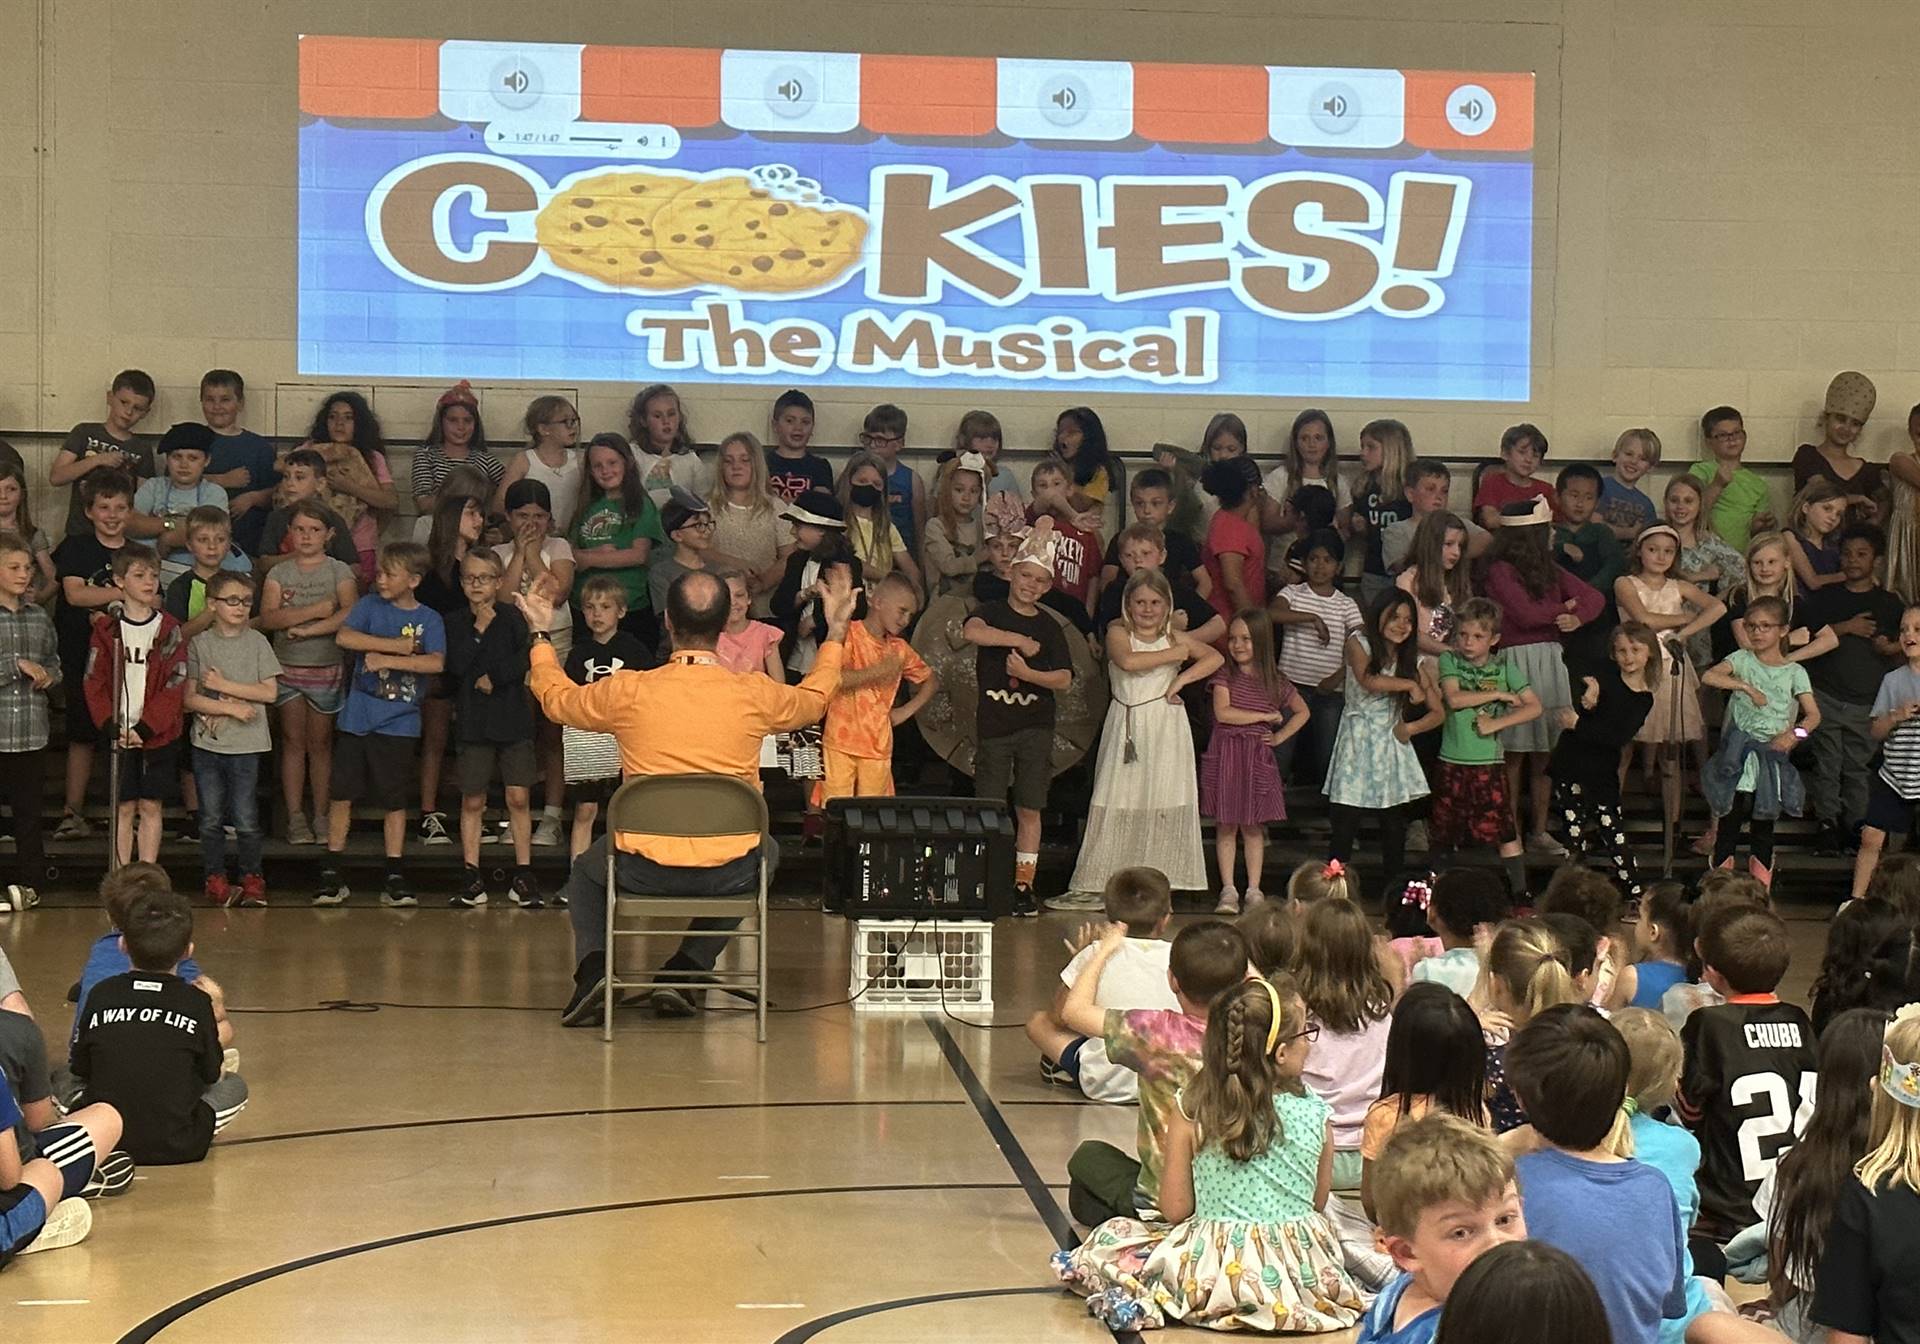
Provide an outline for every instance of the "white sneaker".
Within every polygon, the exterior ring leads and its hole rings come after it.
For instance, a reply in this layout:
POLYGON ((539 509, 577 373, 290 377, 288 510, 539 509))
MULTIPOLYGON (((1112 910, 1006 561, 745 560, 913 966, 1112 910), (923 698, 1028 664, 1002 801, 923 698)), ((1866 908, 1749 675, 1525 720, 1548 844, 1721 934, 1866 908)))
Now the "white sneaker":
POLYGON ((18 1253, 24 1255, 44 1251, 60 1249, 77 1244, 88 1236, 92 1227, 93 1217, 91 1205, 83 1198, 68 1198, 60 1201, 49 1215, 37 1236, 18 1253))
POLYGON ((1528 852, 1549 857, 1558 858, 1568 857, 1568 850, 1547 833, 1541 832, 1528 837, 1525 847, 1528 852))
POLYGON ((562 824, 559 818, 543 815, 533 830, 531 841, 534 846, 553 847, 562 843, 562 824))
POLYGON ((19 884, 8 887, 8 893, 16 910, 32 909, 40 904, 40 899, 34 887, 19 884))
POLYGON ((1213 913, 1221 915, 1238 915, 1241 910, 1241 895, 1232 885, 1222 887, 1213 913))
POLYGON ((295 846, 307 846, 317 843, 317 837, 305 814, 294 813, 288 817, 287 842, 295 846))
POLYGON ((13 900, 14 886, 0 888, 0 914, 10 913, 14 908, 13 900))

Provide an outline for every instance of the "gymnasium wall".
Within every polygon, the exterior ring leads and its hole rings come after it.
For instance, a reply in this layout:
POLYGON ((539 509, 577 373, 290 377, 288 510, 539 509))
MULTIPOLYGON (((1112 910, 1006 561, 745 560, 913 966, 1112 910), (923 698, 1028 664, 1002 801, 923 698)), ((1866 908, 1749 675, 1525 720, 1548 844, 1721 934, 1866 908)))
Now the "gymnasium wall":
MULTIPOLYGON (((107 377, 122 365, 148 368, 162 388, 147 431, 196 414, 196 379, 210 365, 238 367, 250 381, 249 423, 265 432, 299 434, 317 397, 295 362, 296 36, 306 33, 977 55, 1537 71, 1533 393, 1529 404, 1329 402, 1343 430, 1388 412, 1407 420, 1422 451, 1449 456, 1489 455, 1504 425, 1532 418, 1552 436, 1555 458, 1604 456, 1620 428, 1652 424, 1674 460, 1695 452, 1699 411, 1724 400, 1747 410, 1753 460, 1783 459, 1810 433, 1828 377, 1851 366, 1873 375, 1882 392, 1865 451, 1884 460, 1920 390, 1920 120, 1913 115, 1907 56, 1920 41, 1920 7, 1872 0, 1300 0, 1019 0, 1015 3, 826 2, 800 10, 743 0, 560 0, 544 6, 452 0, 175 0, 167 5, 86 0, 17 0, 0 8, 0 430, 44 462, 59 431, 98 412, 107 377)), ((1261 455, 1274 453, 1299 402, 1110 394, 1088 388, 1119 449, 1138 453, 1158 438, 1193 443, 1211 410, 1240 411, 1261 455)), ((1014 448, 1043 444, 1061 395, 911 388, 893 394, 912 414, 914 448, 936 447, 965 408, 983 400, 1001 415, 1014 448)), ((735 427, 764 430, 767 391, 711 385, 688 393, 695 431, 709 443, 735 427)), ((438 388, 388 382, 376 404, 395 438, 418 437, 438 388)), ((822 444, 850 443, 871 391, 817 391, 822 444)), ((570 383, 589 430, 622 425, 630 385, 570 383)), ((497 440, 536 387, 499 384, 483 390, 497 440)))

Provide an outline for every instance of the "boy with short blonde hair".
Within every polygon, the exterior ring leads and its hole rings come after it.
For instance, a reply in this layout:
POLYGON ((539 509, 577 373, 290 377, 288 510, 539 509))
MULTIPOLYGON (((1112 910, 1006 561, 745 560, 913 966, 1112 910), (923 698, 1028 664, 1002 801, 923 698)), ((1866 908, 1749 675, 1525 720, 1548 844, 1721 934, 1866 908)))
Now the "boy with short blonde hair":
POLYGON ((867 616, 849 625, 839 689, 827 705, 822 740, 825 776, 815 791, 816 806, 836 797, 892 796, 895 791, 892 766, 894 728, 917 714, 938 689, 938 677, 903 636, 918 606, 917 589, 902 574, 888 573, 869 589, 867 616), (897 706, 893 703, 902 680, 917 686, 912 698, 897 706))
POLYGON ((357 601, 336 633, 337 646, 354 657, 346 699, 339 715, 330 776, 331 797, 326 840, 328 856, 313 903, 320 906, 343 905, 351 893, 338 868, 338 856, 344 852, 354 803, 366 801, 382 811, 385 867, 381 904, 392 908, 417 906, 401 861, 422 729, 421 708, 428 677, 445 671, 445 625, 439 614, 418 601, 414 592, 430 566, 426 548, 410 542, 394 542, 379 551, 373 591, 357 601))
POLYGON ((1361 1325, 1356 1344, 1426 1344, 1434 1338, 1444 1304, 1460 1275, 1484 1252, 1506 1242, 1526 1239, 1526 1229, 1512 1156, 1491 1134, 1452 1115, 1437 1112, 1399 1127, 1372 1168, 1371 1181, 1379 1239, 1401 1273, 1380 1292, 1361 1325))
POLYGON ((150 547, 129 542, 112 557, 111 569, 116 587, 124 594, 118 616, 109 613, 94 617, 84 681, 86 704, 95 725, 122 749, 116 849, 122 864, 136 856, 147 862, 156 861, 161 840, 162 804, 172 798, 177 782, 184 711, 186 644, 178 620, 160 608, 159 561, 150 547))
POLYGON ((221 571, 205 585, 213 625, 190 640, 185 706, 196 714, 192 730, 193 772, 201 805, 199 834, 205 895, 217 906, 263 907, 267 902, 262 865, 262 833, 257 812, 260 765, 272 749, 267 714, 277 697, 280 665, 268 637, 250 626, 254 589, 252 575, 221 571), (239 883, 236 890, 227 876, 225 827, 230 820, 236 836, 239 883))

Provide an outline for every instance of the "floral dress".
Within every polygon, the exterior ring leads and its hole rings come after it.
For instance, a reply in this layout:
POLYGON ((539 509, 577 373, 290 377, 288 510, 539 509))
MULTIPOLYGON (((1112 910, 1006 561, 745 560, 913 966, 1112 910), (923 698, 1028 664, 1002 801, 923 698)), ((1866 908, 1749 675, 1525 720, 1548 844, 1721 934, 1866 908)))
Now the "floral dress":
MULTIPOLYGON (((1344 708, 1331 756, 1325 793, 1330 803, 1365 809, 1387 809, 1428 795, 1429 788, 1414 746, 1395 737, 1394 730, 1401 721, 1405 696, 1371 693, 1355 678, 1349 666, 1344 685, 1344 708)), ((1365 648, 1364 638, 1357 632, 1349 637, 1365 648)))
MULTIPOLYGON (((1698 585, 1724 600, 1729 594, 1746 583, 1744 557, 1713 530, 1702 528, 1696 531, 1696 543, 1681 548, 1673 572, 1675 576, 1695 574, 1711 567, 1718 568, 1720 578, 1698 585)), ((1687 642, 1689 658, 1695 669, 1703 670, 1714 663, 1711 630, 1696 633, 1687 642)))
POLYGON ((1055 1253, 1052 1264, 1064 1282, 1088 1296, 1088 1312, 1114 1331, 1159 1328, 1172 1321, 1216 1329, 1277 1333, 1330 1333, 1356 1325, 1365 1304, 1344 1267, 1339 1239, 1314 1202, 1330 1110, 1326 1102, 1304 1090, 1277 1093, 1272 1101, 1280 1121, 1269 1149, 1245 1162, 1233 1161, 1219 1145, 1203 1142, 1193 1158, 1194 1215, 1173 1228, 1121 1218, 1100 1225, 1080 1248, 1055 1253))

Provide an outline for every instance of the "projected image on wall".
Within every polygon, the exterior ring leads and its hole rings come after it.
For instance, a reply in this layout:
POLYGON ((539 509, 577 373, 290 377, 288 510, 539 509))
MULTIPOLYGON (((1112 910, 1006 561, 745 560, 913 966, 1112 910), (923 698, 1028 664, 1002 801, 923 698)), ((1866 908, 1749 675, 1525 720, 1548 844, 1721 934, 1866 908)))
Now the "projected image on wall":
POLYGON ((299 364, 302 374, 843 385, 1523 401, 1529 394, 1534 79, 1527 74, 928 57, 305 36, 301 41, 299 364))

